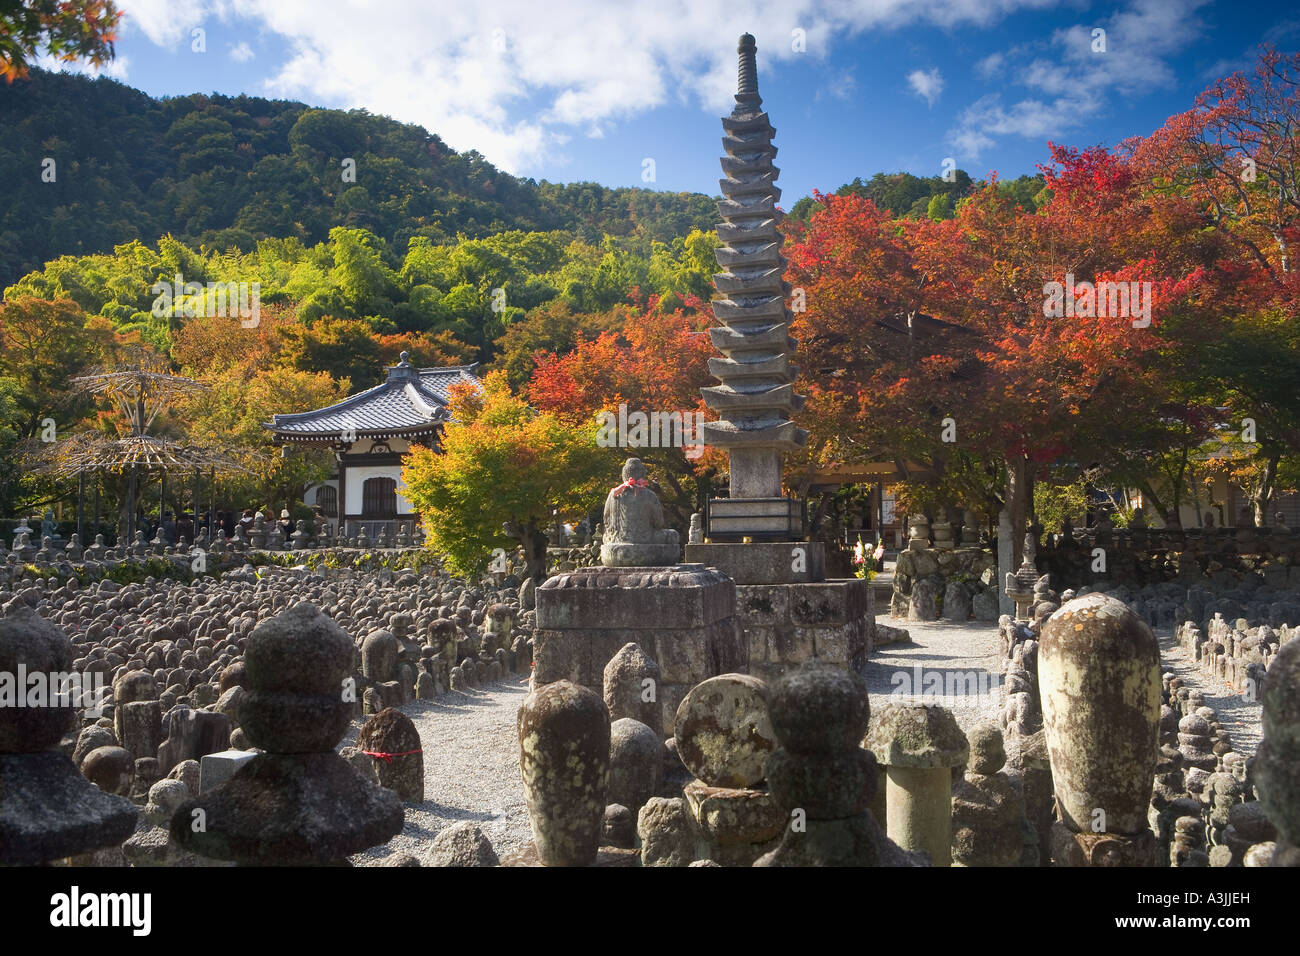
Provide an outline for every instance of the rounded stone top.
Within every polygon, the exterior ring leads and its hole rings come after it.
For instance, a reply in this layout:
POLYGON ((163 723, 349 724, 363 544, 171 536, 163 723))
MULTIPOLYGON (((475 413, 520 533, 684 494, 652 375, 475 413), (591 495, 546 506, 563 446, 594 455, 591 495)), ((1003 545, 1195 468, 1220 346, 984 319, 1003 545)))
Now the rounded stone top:
POLYGON ((134 758, 128 750, 119 746, 108 745, 97 748, 89 753, 82 762, 81 769, 84 776, 106 793, 123 795, 128 792, 134 775, 134 758))
MULTIPOLYGON (((0 673, 14 675, 15 682, 21 664, 28 675, 72 672, 72 645, 60 628, 42 618, 28 606, 20 605, 0 616, 0 673)), ((0 707, 0 753, 35 753, 54 746, 71 724, 76 712, 75 701, 69 699, 68 706, 0 707)), ((19 693, 27 693, 25 688, 14 688, 19 693)))
POLYGON ((1234 804, 1229 808, 1228 815, 1229 824, 1236 829, 1241 836, 1254 842, 1271 839, 1275 836, 1276 831, 1258 800, 1234 804))
POLYGON ((342 682, 351 671, 354 649, 353 642, 343 630, 311 604, 300 603, 259 624, 248 637, 244 655, 246 686, 248 690, 273 691, 305 694, 338 695, 342 682))
POLYGON ((115 705, 120 705, 131 702, 157 700, 160 692, 154 676, 146 670, 132 670, 115 680, 113 686, 113 698, 115 705))
POLYGON ((778 746, 769 715, 766 685, 758 678, 742 674, 726 674, 710 678, 695 686, 682 701, 676 714, 675 733, 678 753, 686 767, 700 780, 711 787, 750 788, 764 780, 766 759, 778 746))
POLYGON ((994 774, 1005 766, 1006 756, 1002 731, 996 723, 986 722, 973 727, 967 736, 970 749, 968 767, 972 772, 980 774, 994 774))
POLYGON ((768 698, 773 726, 782 748, 792 753, 807 755, 843 754, 857 748, 871 718, 866 686, 856 674, 837 666, 813 659, 782 675, 770 688, 768 698))
POLYGON ((190 797, 189 787, 179 779, 163 779, 153 784, 150 788, 148 795, 149 809, 156 809, 170 814, 190 797))
POLYGON ((871 720, 863 744, 882 765, 921 769, 961 766, 966 764, 970 750, 969 744, 951 712, 940 706, 886 704, 871 720))
POLYGON ((1208 736, 1210 732, 1210 728, 1208 722, 1202 717, 1196 714, 1192 714, 1182 718, 1179 722, 1179 731, 1184 734, 1202 736, 1208 736))

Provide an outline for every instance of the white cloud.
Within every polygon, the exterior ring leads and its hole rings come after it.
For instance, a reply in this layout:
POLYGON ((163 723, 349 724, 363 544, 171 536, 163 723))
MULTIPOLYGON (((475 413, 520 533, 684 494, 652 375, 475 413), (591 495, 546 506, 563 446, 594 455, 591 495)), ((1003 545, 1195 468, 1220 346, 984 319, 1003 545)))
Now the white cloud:
POLYGON ((236 62, 241 63, 247 62, 255 58, 255 53, 247 42, 241 42, 230 49, 230 58, 236 62))
POLYGON ((978 74, 986 78, 990 78, 1001 71, 1005 62, 1005 55, 1000 52, 995 52, 977 62, 975 69, 978 74))
POLYGON ((123 19, 124 26, 139 28, 152 43, 163 47, 174 46, 182 41, 189 42, 191 29, 202 25, 205 8, 212 6, 201 0, 130 0, 117 6, 127 14, 123 19))
POLYGON ((44 51, 35 58, 34 65, 48 71, 78 74, 94 77, 105 76, 125 83, 129 76, 130 58, 120 54, 112 60, 99 66, 95 66, 86 61, 63 61, 44 51))
POLYGON ((925 99, 928 105, 932 107, 939 97, 944 87, 944 82, 938 66, 926 71, 918 69, 908 74, 907 78, 910 88, 919 96, 925 99))
POLYGON ((669 103, 686 103, 717 112, 729 109, 735 86, 735 40, 747 28, 758 40, 760 84, 776 70, 810 56, 824 61, 835 41, 862 33, 925 23, 948 29, 993 23, 1015 11, 1056 5, 1060 0, 739 0, 726 4, 681 0, 615 4, 602 0, 501 0, 497 2, 405 0, 120 0, 130 22, 159 46, 175 45, 205 18, 280 37, 288 50, 266 81, 265 93, 329 106, 360 107, 429 128, 458 150, 476 149, 510 172, 533 172, 575 133, 582 134, 669 103), (806 53, 792 50, 792 30, 805 31, 806 53))
POLYGON ((1006 107, 998 94, 983 97, 962 111, 947 140, 968 159, 976 158, 982 150, 995 145, 999 136, 1019 136, 1039 140, 1060 135, 1105 112, 1113 95, 1139 95, 1174 85, 1177 78, 1169 61, 1200 35, 1205 26, 1195 13, 1210 0, 1133 0, 1128 7, 1094 23, 1075 25, 1055 31, 1049 39, 1035 46, 1018 46, 1004 55, 995 53, 979 63, 976 69, 987 75, 1014 64, 1022 64, 1011 72, 1013 81, 1031 91, 1022 99, 1006 107), (1093 30, 1105 29, 1105 52, 1095 52, 1093 30))

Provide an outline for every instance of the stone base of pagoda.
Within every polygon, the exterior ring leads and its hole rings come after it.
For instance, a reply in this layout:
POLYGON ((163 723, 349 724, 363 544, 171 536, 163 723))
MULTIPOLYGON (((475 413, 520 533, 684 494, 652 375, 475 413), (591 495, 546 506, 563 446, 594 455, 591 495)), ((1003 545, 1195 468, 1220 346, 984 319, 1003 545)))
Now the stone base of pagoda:
POLYGON ((705 537, 718 542, 740 542, 746 538, 756 541, 787 541, 803 537, 805 518, 802 501, 781 497, 709 499, 706 520, 705 537))
POLYGON ((593 567, 557 574, 536 589, 533 681, 537 686, 566 679, 602 694, 604 667, 626 643, 635 643, 659 666, 660 676, 656 692, 662 711, 664 738, 673 734, 678 706, 692 687, 712 676, 748 670, 747 647, 735 617, 735 584, 722 573, 698 563, 661 567, 593 567))
POLYGON ((736 585, 736 617, 744 635, 749 673, 769 683, 813 658, 864 676, 875 638, 874 591, 866 579, 851 578, 808 583, 736 585))
POLYGON ((801 583, 813 583, 825 580, 825 545, 819 541, 787 541, 764 542, 687 544, 685 548, 686 561, 721 571, 738 585, 801 583))

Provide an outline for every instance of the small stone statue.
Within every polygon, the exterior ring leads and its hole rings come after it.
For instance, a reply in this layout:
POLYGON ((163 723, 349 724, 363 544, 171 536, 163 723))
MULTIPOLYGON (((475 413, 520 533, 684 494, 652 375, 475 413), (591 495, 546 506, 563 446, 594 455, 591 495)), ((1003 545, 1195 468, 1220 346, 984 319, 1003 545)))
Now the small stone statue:
POLYGON ((666 527, 658 496, 649 487, 646 467, 640 459, 628 458, 622 470, 623 483, 612 489, 607 497, 604 510, 604 539, 601 551, 601 564, 607 567, 634 567, 675 565, 679 557, 678 531, 666 527))
POLYGON ((701 513, 697 512, 691 515, 688 536, 688 543, 693 544, 700 544, 704 543, 702 519, 703 517, 701 513))

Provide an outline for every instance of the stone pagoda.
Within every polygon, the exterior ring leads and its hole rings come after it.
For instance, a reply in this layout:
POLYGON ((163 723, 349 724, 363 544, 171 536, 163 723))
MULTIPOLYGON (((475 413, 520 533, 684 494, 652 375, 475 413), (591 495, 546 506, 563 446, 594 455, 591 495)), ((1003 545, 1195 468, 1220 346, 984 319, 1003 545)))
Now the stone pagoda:
POLYGON ((857 671, 864 669, 874 627, 873 593, 865 579, 826 581, 824 545, 807 539, 802 502, 782 494, 782 464, 785 453, 803 447, 809 436, 790 419, 805 402, 792 385, 798 369, 790 363, 797 343, 788 335, 790 318, 778 220, 774 132, 758 95, 755 39, 747 33, 740 38, 738 84, 734 111, 722 120, 724 128, 720 211, 717 293, 712 306, 721 326, 710 330, 711 340, 724 357, 710 359, 710 371, 721 384, 702 389, 705 402, 720 418, 703 426, 705 444, 727 449, 730 462, 729 498, 709 499, 702 540, 686 544, 685 561, 720 570, 737 584, 736 611, 749 646, 750 673, 770 679, 813 657, 857 671))
POLYGON ((785 540, 802 537, 804 521, 799 501, 782 496, 782 464, 784 452, 804 446, 809 432, 796 426, 790 416, 805 403, 792 386, 798 369, 789 363, 797 344, 788 334, 790 316, 784 300, 790 289, 782 278, 786 262, 780 251, 783 239, 778 229, 776 148, 771 143, 775 133, 758 93, 754 38, 747 33, 740 38, 737 105, 722 121, 724 128, 721 188, 718 261, 722 272, 714 277, 719 298, 713 301, 714 315, 723 326, 709 330, 712 343, 725 357, 709 359, 710 372, 722 384, 702 389, 706 404, 719 414, 719 420, 702 425, 705 444, 727 449, 730 461, 729 498, 709 500, 706 535, 714 541, 785 540))

